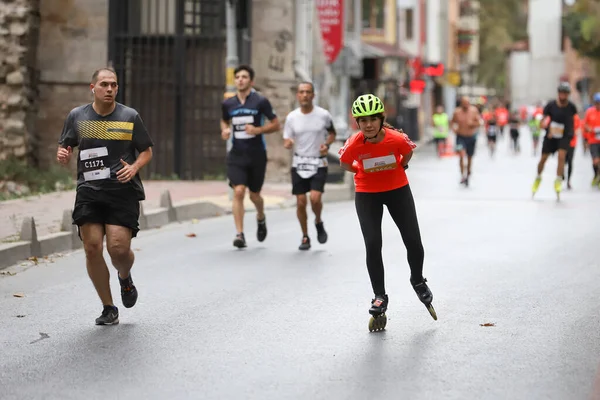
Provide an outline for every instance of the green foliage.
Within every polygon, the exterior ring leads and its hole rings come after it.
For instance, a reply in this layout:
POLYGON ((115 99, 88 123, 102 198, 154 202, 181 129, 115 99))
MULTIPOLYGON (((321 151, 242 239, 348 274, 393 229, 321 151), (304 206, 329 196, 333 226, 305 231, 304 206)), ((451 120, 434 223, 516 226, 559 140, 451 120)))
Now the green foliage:
POLYGON ((179 176, 177 174, 173 173, 170 175, 163 175, 159 173, 152 172, 147 179, 150 180, 171 181, 176 181, 180 180, 179 176))
POLYGON ((592 16, 588 16, 583 19, 581 23, 581 28, 582 38, 586 41, 588 42, 592 40, 595 28, 595 26, 596 22, 594 17, 592 16))
POLYGON ((227 179, 226 173, 222 172, 219 173, 211 174, 208 173, 204 175, 202 179, 204 180, 211 181, 222 181, 227 179))
POLYGON ((527 16, 523 13, 521 0, 480 0, 480 59, 478 69, 478 81, 483 85, 500 91, 504 88, 506 81, 506 49, 514 42, 527 39, 527 16))
MULTIPOLYGON (((75 188, 76 184, 72 172, 66 168, 54 165, 49 168, 40 169, 29 166, 25 161, 12 157, 0 162, 0 181, 10 181, 27 186, 30 190, 29 195, 53 192, 57 190, 57 184, 64 190, 69 190, 75 188)), ((0 200, 4 200, 20 196, 13 194, 5 194, 0 192, 0 200)))
POLYGON ((600 60, 600 20, 598 13, 600 10, 598 6, 587 2, 581 2, 563 17, 563 27, 565 35, 570 38, 573 47, 580 55, 594 59, 600 60))

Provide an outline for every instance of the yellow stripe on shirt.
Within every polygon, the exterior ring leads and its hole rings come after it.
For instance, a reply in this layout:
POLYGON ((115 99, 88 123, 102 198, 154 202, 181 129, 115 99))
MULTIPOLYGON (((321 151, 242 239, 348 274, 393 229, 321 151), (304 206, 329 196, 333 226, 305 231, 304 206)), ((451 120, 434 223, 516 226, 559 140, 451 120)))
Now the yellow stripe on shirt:
POLYGON ((113 121, 78 121, 78 130, 81 138, 108 140, 120 140, 131 141, 133 132, 133 122, 113 121))

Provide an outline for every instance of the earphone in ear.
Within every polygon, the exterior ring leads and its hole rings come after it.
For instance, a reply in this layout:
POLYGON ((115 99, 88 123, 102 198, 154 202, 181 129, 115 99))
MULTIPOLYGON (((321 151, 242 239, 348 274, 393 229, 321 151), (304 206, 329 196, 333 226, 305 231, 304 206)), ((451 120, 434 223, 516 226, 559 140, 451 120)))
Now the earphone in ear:
POLYGON ((95 89, 92 88, 92 93, 96 94, 95 93, 95 89))

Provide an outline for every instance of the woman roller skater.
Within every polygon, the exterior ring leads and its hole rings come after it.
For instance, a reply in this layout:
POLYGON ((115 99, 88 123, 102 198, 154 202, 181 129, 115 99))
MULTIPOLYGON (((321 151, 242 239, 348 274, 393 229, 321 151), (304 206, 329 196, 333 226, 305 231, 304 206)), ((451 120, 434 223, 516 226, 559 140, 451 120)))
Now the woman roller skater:
POLYGON ((432 305, 433 296, 422 274, 424 254, 414 202, 405 171, 416 146, 407 135, 385 123, 384 106, 379 98, 371 94, 358 97, 354 102, 352 108, 352 115, 356 120, 360 131, 349 138, 339 152, 341 168, 355 174, 355 205, 366 248, 366 263, 375 297, 372 301, 369 312, 372 316, 368 326, 370 331, 384 330, 387 320, 385 314, 388 304, 384 281, 384 269, 382 257, 382 226, 383 206, 385 205, 399 230, 407 250, 407 257, 411 272, 410 281, 421 302, 425 304, 433 318, 438 319, 432 305))

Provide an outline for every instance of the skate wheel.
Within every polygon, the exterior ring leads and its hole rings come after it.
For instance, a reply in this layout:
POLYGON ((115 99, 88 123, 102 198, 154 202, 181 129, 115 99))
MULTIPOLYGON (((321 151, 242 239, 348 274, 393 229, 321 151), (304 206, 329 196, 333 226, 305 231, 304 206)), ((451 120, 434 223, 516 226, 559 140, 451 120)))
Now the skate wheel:
POLYGON ((429 312, 433 319, 437 321, 437 314, 433 306, 431 304, 427 306, 427 308, 429 312))
POLYGON ((369 321, 369 331, 372 332, 381 331, 385 329, 387 321, 387 316, 384 314, 382 314, 378 316, 372 316, 369 321))

